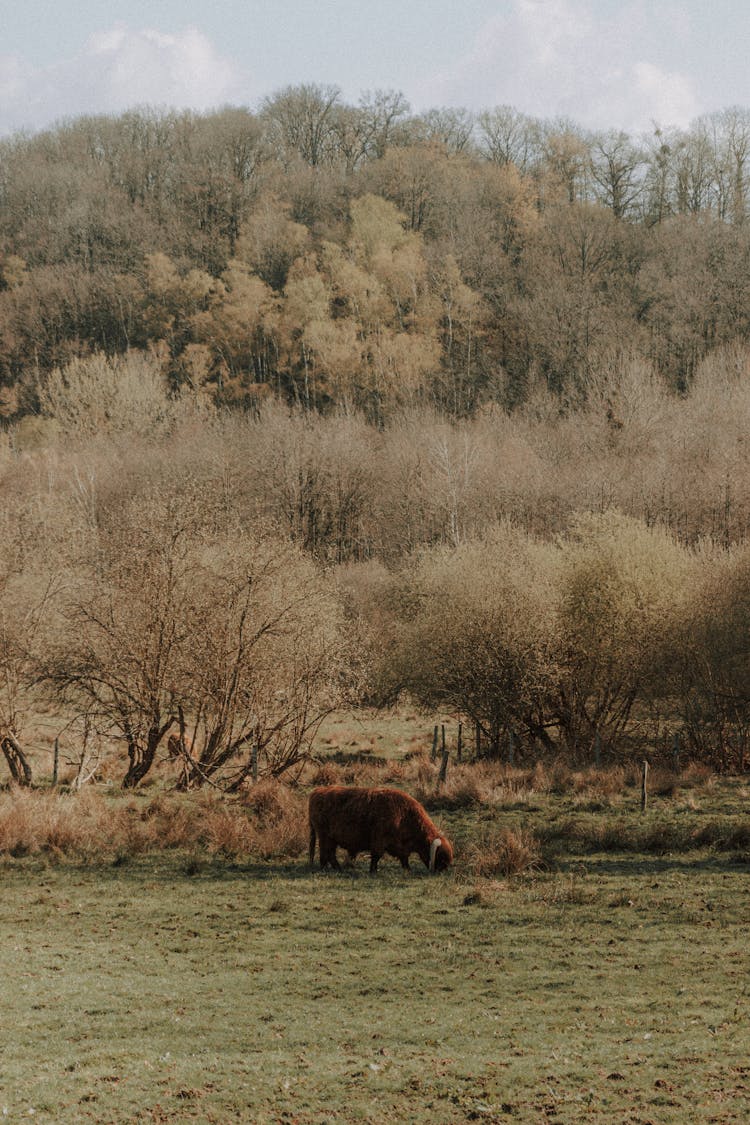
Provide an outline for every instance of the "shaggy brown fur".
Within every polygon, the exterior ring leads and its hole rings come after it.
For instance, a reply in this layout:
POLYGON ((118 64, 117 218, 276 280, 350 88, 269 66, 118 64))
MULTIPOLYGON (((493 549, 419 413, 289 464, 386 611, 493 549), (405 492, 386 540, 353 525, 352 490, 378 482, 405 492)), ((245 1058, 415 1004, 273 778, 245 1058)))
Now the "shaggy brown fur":
POLYGON ((380 859, 386 852, 398 859, 404 869, 409 869, 409 856, 415 851, 429 869, 431 845, 438 838, 440 843, 435 856, 434 870, 445 870, 453 860, 452 847, 445 835, 433 824, 422 805, 409 795, 397 789, 329 786, 314 789, 309 798, 310 843, 310 864, 314 862, 316 837, 319 845, 321 867, 339 868, 336 852, 337 846, 346 849, 353 860, 359 852, 370 852, 370 871, 375 874, 380 859))

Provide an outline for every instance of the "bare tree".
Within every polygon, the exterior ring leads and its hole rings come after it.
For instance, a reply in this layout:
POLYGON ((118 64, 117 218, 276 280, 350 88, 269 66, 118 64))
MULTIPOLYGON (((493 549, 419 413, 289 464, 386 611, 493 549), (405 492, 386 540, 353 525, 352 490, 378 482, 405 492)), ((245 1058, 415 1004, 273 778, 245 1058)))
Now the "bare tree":
POLYGON ((510 106, 505 105, 481 112, 477 118, 478 145, 489 160, 499 165, 514 164, 521 174, 527 174, 540 155, 541 130, 539 122, 510 106))
POLYGON ((682 142, 681 136, 677 130, 666 131, 656 125, 646 151, 647 166, 644 178, 644 189, 643 212, 646 223, 661 223, 676 211, 676 155, 682 142))
POLYGON ((290 546, 206 527, 189 496, 182 502, 134 497, 124 512, 108 512, 95 555, 80 569, 77 592, 70 594, 66 612, 69 630, 56 649, 49 675, 68 704, 85 720, 84 729, 113 735, 124 743, 129 761, 122 785, 136 787, 152 769, 169 736, 184 760, 183 786, 195 786, 211 779, 225 787, 240 784, 258 753, 263 771, 278 774, 296 764, 334 695, 341 649, 336 600, 313 564, 290 546))
POLYGON ((404 622, 387 657, 391 668, 380 676, 384 684, 395 678, 397 688, 406 689, 424 706, 448 708, 467 716, 481 726, 494 754, 500 753, 502 732, 523 731, 530 738, 548 742, 546 717, 557 679, 555 601, 552 560, 554 550, 503 524, 483 541, 463 544, 456 550, 439 549, 424 554, 409 569, 399 598, 404 622))
POLYGON ((462 107, 440 107, 428 110, 413 121, 412 128, 428 142, 436 142, 443 145, 447 153, 456 154, 470 150, 474 132, 475 122, 474 114, 462 107))
POLYGON ((325 163, 335 151, 335 126, 336 110, 340 103, 341 91, 337 86, 313 84, 286 87, 263 102, 262 117, 267 123, 271 138, 276 141, 280 150, 290 155, 294 154, 314 168, 325 163))
POLYGON ((390 89, 377 89, 373 91, 366 91, 361 96, 359 106, 365 125, 368 142, 367 154, 377 158, 382 157, 390 143, 397 137, 400 122, 409 112, 409 103, 401 92, 390 89))
POLYGON ((746 544, 729 552, 716 547, 706 549, 694 558, 692 581, 688 583, 687 609, 676 624, 672 638, 672 678, 667 680, 664 690, 673 694, 683 725, 683 732, 693 755, 719 769, 745 771, 750 753, 750 692, 748 688, 748 628, 750 624, 748 592, 750 588, 750 554, 746 544))
POLYGON ((719 219, 728 219, 739 226, 745 221, 748 198, 748 166, 750 162, 750 113, 742 108, 734 107, 709 116, 706 120, 706 124, 711 133, 714 153, 714 165, 713 176, 715 183, 716 208, 719 219))
POLYGON ((179 655, 179 738, 172 743, 183 759, 182 787, 191 788, 209 781, 226 789, 237 789, 253 772, 278 776, 301 763, 319 725, 337 697, 343 647, 339 607, 332 591, 313 564, 294 548, 272 541, 260 543, 244 538, 203 553, 194 572, 191 603, 187 610, 189 636, 179 655))
POLYGON ((631 723, 636 702, 647 703, 652 698, 653 688, 669 659, 668 638, 680 614, 688 556, 664 529, 650 529, 613 511, 600 515, 585 515, 576 519, 562 547, 560 590, 561 674, 556 712, 559 729, 571 755, 587 755, 596 737, 612 749, 631 723))
POLYGON ((642 195, 643 187, 641 172, 645 164, 644 154, 632 141, 628 135, 622 132, 610 132, 596 137, 592 146, 592 176, 602 202, 610 208, 615 218, 622 219, 629 215, 642 195))
POLYGON ((676 182, 676 199, 677 211, 682 214, 697 214, 710 209, 713 191, 713 171, 715 167, 713 148, 710 132, 704 120, 700 119, 675 148, 676 182))
POLYGON ((43 632, 54 593, 54 581, 34 576, 25 578, 20 575, 5 575, 0 580, 0 747, 6 760, 12 779, 17 785, 28 786, 32 781, 32 769, 22 745, 24 728, 38 706, 38 686, 40 678, 40 651, 44 646, 43 632))
POLYGON ((163 429, 167 426, 173 413, 174 401, 169 398, 166 382, 155 356, 134 351, 111 358, 102 353, 96 353, 85 358, 75 359, 64 367, 54 369, 39 390, 39 401, 43 413, 55 419, 64 432, 71 435, 89 435, 136 428, 141 432, 163 429))
POLYGON ((124 514, 122 524, 107 535, 98 554, 80 569, 77 589, 70 594, 66 611, 68 630, 54 654, 49 675, 67 701, 87 716, 100 729, 109 729, 126 743, 128 764, 122 785, 135 788, 150 771, 161 743, 176 720, 176 662, 179 646, 185 639, 185 620, 190 597, 191 561, 186 528, 179 523, 158 525, 170 514, 157 504, 124 514))
POLYGON ((542 125, 540 142, 541 154, 536 174, 539 183, 542 200, 551 202, 563 200, 569 203, 591 201, 591 142, 573 122, 562 119, 542 125))

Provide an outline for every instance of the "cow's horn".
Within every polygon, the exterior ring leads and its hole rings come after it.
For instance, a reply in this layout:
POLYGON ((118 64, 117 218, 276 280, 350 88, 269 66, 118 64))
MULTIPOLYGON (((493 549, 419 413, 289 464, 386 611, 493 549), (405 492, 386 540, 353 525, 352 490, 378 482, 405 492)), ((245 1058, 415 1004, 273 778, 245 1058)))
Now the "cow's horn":
POLYGON ((431 872, 435 870, 435 864, 437 852, 442 843, 441 838, 437 837, 432 840, 430 847, 430 856, 429 869, 431 872))

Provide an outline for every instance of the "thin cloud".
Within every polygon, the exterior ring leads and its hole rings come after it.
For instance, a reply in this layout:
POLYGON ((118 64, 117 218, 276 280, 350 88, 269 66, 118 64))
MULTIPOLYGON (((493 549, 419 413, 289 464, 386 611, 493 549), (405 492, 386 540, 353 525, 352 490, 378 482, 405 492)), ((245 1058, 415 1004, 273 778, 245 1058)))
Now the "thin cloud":
POLYGON ((124 25, 118 25, 90 36, 79 56, 49 67, 34 70, 16 56, 0 57, 0 133, 41 127, 53 120, 81 114, 116 113, 133 106, 146 104, 205 110, 225 103, 246 100, 248 79, 231 60, 221 55, 207 37, 194 26, 170 35, 148 29, 134 30, 124 25))
POLYGON ((685 75, 675 72, 666 71, 648 62, 637 62, 633 68, 637 100, 641 107, 641 113, 648 112, 656 122, 668 125, 686 126, 699 112, 699 106, 691 84, 685 75))
POLYGON ((623 5, 614 16, 605 17, 591 0, 513 0, 509 11, 487 21, 470 49, 449 68, 410 92, 415 103, 422 106, 434 104, 465 105, 476 110, 506 103, 528 113, 547 118, 568 117, 590 128, 620 128, 635 132, 647 131, 653 122, 684 127, 701 111, 688 76, 661 64, 651 51, 658 28, 644 24, 642 4, 623 5))
MULTIPOLYGON (((411 75, 402 88, 417 110, 443 104, 481 109, 505 103, 542 118, 568 117, 591 129, 622 128, 634 133, 650 130, 652 122, 685 127, 704 109, 683 69, 681 45, 689 44, 692 33, 688 16, 677 18, 682 7, 667 0, 656 9, 646 0, 633 0, 606 8, 595 0, 505 0, 468 48, 446 69, 420 81, 411 75)), ((0 134, 43 127, 56 120, 81 114, 117 113, 137 104, 204 110, 228 103, 251 104, 272 90, 258 88, 257 72, 252 77, 233 59, 222 54, 204 32, 193 26, 170 34, 118 24, 91 35, 77 56, 36 70, 19 55, 0 56, 0 134)))

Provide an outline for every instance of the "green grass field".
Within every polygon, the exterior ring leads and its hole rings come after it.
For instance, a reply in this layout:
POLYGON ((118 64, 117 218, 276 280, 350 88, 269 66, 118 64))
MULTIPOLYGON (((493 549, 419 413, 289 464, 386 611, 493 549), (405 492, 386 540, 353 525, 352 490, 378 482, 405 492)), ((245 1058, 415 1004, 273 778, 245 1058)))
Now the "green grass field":
POLYGON ((2 859, 3 905, 0 947, 3 995, 0 1115, 9 1121, 86 1122, 506 1122, 747 1122, 750 1118, 750 988, 748 981, 750 856, 739 850, 687 846, 681 825, 687 815, 736 827, 746 790, 734 786, 706 793, 698 813, 675 801, 651 810, 648 824, 673 827, 680 850, 658 855, 644 821, 623 807, 615 814, 640 830, 607 837, 607 851, 590 851, 593 822, 612 821, 613 810, 585 803, 573 825, 571 799, 550 797, 531 807, 459 807, 434 814, 460 844, 456 868, 446 876, 404 875, 392 860, 372 879, 363 856, 353 872, 311 873, 303 857, 259 863, 182 849, 85 863, 41 855, 2 859), (549 868, 516 879, 480 878, 462 862, 472 839, 494 825, 512 822, 547 831, 557 856, 549 868), (632 850, 651 840, 647 853, 632 850))

